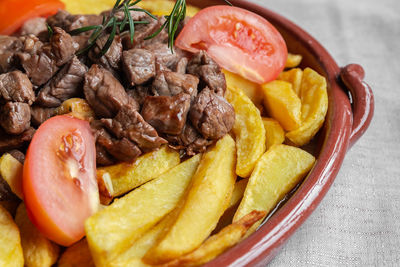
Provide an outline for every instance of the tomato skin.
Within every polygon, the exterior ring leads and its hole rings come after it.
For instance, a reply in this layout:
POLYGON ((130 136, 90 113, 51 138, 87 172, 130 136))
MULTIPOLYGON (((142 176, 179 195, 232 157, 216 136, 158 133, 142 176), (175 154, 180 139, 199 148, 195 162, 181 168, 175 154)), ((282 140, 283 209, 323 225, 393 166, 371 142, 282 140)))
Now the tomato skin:
POLYGON ((192 18, 188 22, 178 36, 175 43, 178 48, 195 53, 201 50, 206 50, 209 55, 222 67, 230 71, 238 74, 254 82, 261 84, 274 80, 284 68, 287 58, 287 48, 284 39, 272 24, 262 17, 256 14, 241 8, 228 6, 214 6, 203 9, 192 18))
POLYGON ((24 22, 32 18, 37 17, 46 17, 55 14, 60 9, 64 9, 65 5, 61 1, 57 0, 28 0, 30 1, 22 0, 0 0, 0 35, 10 35, 16 31, 22 26, 24 22))
POLYGON ((23 171, 23 187, 24 199, 31 221, 41 232, 44 236, 61 245, 68 246, 81 239, 84 235, 84 221, 98 209, 100 203, 96 175, 96 160, 95 141, 88 122, 77 119, 67 115, 52 117, 41 125, 35 134, 28 149, 23 171))

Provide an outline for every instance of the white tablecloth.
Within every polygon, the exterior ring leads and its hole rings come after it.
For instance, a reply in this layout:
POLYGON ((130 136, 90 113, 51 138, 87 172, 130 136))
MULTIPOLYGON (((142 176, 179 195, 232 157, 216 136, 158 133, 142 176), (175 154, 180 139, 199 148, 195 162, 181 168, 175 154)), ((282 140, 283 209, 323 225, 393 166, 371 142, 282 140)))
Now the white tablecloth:
POLYGON ((285 16, 313 35, 332 55, 341 67, 349 63, 357 63, 363 66, 366 72, 366 80, 372 88, 375 95, 375 114, 369 130, 349 152, 333 185, 318 208, 290 239, 275 259, 271 262, 269 266, 400 266, 400 0, 252 0, 255 2, 285 16))

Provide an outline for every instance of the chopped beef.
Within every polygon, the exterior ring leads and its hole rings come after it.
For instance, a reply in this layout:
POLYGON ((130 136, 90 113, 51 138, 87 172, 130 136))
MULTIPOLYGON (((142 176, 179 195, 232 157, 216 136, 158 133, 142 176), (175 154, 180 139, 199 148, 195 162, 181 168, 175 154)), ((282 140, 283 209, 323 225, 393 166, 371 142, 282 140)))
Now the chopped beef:
POLYGON ((159 137, 157 132, 151 125, 147 123, 139 113, 134 109, 128 105, 123 106, 115 118, 111 119, 101 119, 103 125, 119 139, 126 138, 136 143, 140 147, 143 152, 147 152, 159 148, 162 144, 167 143, 163 138, 159 137))
POLYGON ((32 34, 36 36, 38 36, 47 35, 48 31, 46 23, 46 18, 41 17, 37 17, 28 20, 23 24, 19 31, 20 36, 21 35, 27 35, 32 34))
POLYGON ((35 95, 33 89, 32 84, 26 74, 25 74, 20 71, 13 71, 8 73, 0 75, 0 99, 3 99, 7 101, 22 102, 26 103, 30 105, 35 101, 35 95))
POLYGON ((182 57, 178 62, 176 65, 175 72, 182 74, 186 74, 186 70, 188 63, 188 58, 184 57, 182 57))
POLYGON ((208 55, 205 51, 200 51, 192 57, 188 64, 187 68, 187 72, 191 74, 195 75, 200 78, 202 82, 212 90, 220 95, 224 95, 226 88, 226 82, 225 77, 220 68, 218 64, 210 57, 208 55))
POLYGON ((148 96, 145 100, 142 109, 141 113, 145 121, 146 121, 156 129, 157 131, 165 134, 178 135, 181 133, 186 122, 187 115, 190 107, 190 95, 183 93, 173 96, 148 96))
POLYGON ((98 15, 71 15, 71 14, 64 10, 60 10, 54 15, 49 17, 46 22, 47 22, 50 27, 59 27, 63 29, 68 32, 79 28, 88 26, 97 25, 101 24, 102 22, 103 17, 98 15))
POLYGON ((202 134, 204 138, 209 139, 218 139, 222 137, 229 132, 232 128, 235 121, 235 115, 233 107, 227 102, 227 100, 213 91, 206 87, 206 88, 202 90, 196 98, 191 108, 189 116, 192 123, 195 128, 202 134))
POLYGON ((96 161, 97 165, 106 166, 115 164, 115 161, 113 157, 108 153, 104 147, 97 142, 96 143, 96 161))
POLYGON ((8 152, 8 153, 16 159, 21 163, 23 164, 25 159, 25 154, 20 151, 16 149, 14 149, 8 152))
POLYGON ((89 57, 93 63, 97 64, 103 67, 112 73, 115 77, 119 77, 119 72, 122 54, 122 50, 123 52, 120 36, 116 35, 109 49, 104 55, 100 57, 102 49, 106 43, 109 37, 108 35, 104 35, 97 39, 96 44, 93 49, 89 53, 89 57))
POLYGON ((108 71, 94 64, 85 75, 84 88, 84 92, 86 99, 96 114, 98 116, 104 118, 112 118, 118 113, 122 106, 128 104, 128 96, 125 90, 118 80, 108 71))
POLYGON ((3 106, 1 107, 0 112, 0 125, 2 126, 6 133, 10 134, 17 135, 22 133, 30 127, 31 114, 29 105, 25 103, 15 102, 8 102, 3 106))
MULTIPOLYGON (((137 102, 139 106, 141 106, 143 105, 146 98, 146 97, 151 95, 151 88, 146 86, 136 86, 135 88, 127 91, 128 95, 132 98, 137 102)), ((140 108, 137 109, 140 110, 140 108)))
POLYGON ((123 71, 124 71, 129 83, 131 86, 144 84, 155 76, 155 58, 152 52, 142 49, 131 49, 123 52, 122 61, 123 71))
POLYGON ((55 60, 57 66, 59 67, 65 64, 72 59, 72 58, 79 47, 79 44, 75 42, 71 36, 62 29, 58 27, 54 27, 53 30, 53 34, 50 41, 51 49, 52 54, 55 60))
POLYGON ((30 128, 27 130, 19 135, 10 135, 6 133, 2 130, 0 128, 0 154, 4 153, 13 149, 17 149, 22 147, 25 143, 30 142, 35 132, 34 128, 30 128))
POLYGON ((4 178, 0 176, 0 201, 17 201, 18 199, 18 198, 12 191, 9 185, 6 180, 2 179, 4 178))
POLYGON ((61 106, 62 102, 70 98, 81 96, 83 93, 83 84, 85 73, 87 72, 87 68, 84 64, 80 62, 75 55, 70 62, 63 67, 56 75, 56 76, 47 83, 40 91, 36 100, 36 104, 37 103, 44 107, 56 107, 61 106))
POLYGON ((173 96, 183 92, 190 95, 192 101, 197 94, 197 88, 199 83, 199 79, 195 76, 188 74, 182 74, 174 72, 168 71, 162 71, 157 74, 153 82, 153 87, 156 95, 165 96, 173 96))
POLYGON ((56 109, 54 108, 46 108, 38 106, 32 106, 31 109, 31 124, 36 127, 40 126, 43 123, 50 118, 56 115, 56 109))
POLYGON ((155 56, 156 62, 164 67, 168 69, 173 69, 177 64, 181 58, 185 56, 185 53, 181 50, 177 48, 174 48, 174 52, 172 52, 167 43, 155 42, 154 42, 147 45, 140 47, 147 50, 152 51, 155 56))
POLYGON ((0 35, 0 74, 3 73, 8 72, 14 69, 15 69, 16 63, 16 59, 15 55, 22 47, 22 42, 19 38, 11 36, 6 36, 0 35))

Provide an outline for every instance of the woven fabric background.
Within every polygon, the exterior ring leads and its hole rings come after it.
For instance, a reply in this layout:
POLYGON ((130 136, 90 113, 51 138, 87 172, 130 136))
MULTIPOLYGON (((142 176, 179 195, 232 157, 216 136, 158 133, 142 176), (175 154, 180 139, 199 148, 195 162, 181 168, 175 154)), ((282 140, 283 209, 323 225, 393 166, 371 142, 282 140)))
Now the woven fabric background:
POLYGON ((290 19, 315 37, 331 54, 340 66, 352 63, 358 63, 364 67, 366 74, 365 80, 372 87, 375 97, 375 114, 369 130, 348 153, 340 171, 332 187, 317 209, 290 239, 278 255, 269 265, 274 267, 283 266, 400 266, 400 1, 395 0, 254 0, 252 1, 270 9, 290 19))

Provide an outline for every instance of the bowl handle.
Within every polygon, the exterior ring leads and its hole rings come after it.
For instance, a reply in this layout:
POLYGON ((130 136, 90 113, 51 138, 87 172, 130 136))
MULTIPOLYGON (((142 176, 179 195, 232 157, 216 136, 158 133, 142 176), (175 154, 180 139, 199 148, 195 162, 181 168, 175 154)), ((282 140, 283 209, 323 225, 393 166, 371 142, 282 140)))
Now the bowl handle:
POLYGON ((351 94, 352 101, 353 117, 353 122, 352 131, 349 142, 349 148, 362 136, 369 126, 373 116, 374 110, 374 98, 373 93, 370 87, 367 83, 363 81, 365 74, 364 69, 360 65, 356 64, 350 64, 340 69, 340 75, 341 79, 351 94))

